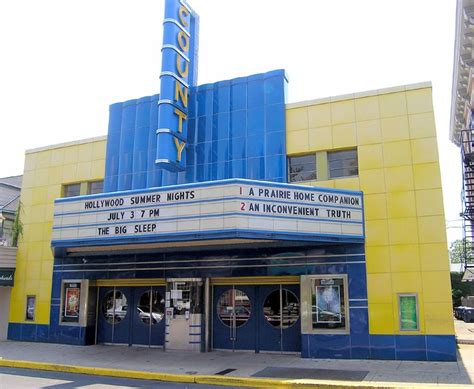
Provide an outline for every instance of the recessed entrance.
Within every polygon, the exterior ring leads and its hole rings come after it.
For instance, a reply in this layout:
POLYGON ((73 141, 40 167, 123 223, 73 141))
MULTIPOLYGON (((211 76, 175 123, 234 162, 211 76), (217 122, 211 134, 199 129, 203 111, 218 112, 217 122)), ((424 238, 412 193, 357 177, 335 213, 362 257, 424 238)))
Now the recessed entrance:
POLYGON ((300 316, 299 285, 232 285, 230 286, 214 286, 213 317, 213 340, 212 344, 214 349, 246 350, 286 352, 300 352, 300 316))
POLYGON ((97 323, 97 343, 130 345, 155 346, 164 346, 164 340, 165 288, 161 286, 137 287, 100 287, 97 323))

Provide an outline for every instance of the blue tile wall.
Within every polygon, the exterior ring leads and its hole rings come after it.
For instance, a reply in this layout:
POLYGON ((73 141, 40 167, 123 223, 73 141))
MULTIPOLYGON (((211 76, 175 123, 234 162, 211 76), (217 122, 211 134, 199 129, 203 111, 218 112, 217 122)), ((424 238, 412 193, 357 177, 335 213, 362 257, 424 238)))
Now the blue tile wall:
POLYGON ((302 341, 301 356, 304 358, 323 358, 397 360, 438 361, 457 361, 455 336, 445 335, 380 335, 356 334, 351 331, 351 335, 314 335, 302 334, 302 341))
POLYGON ((170 172, 156 167, 156 133, 158 122, 157 95, 110 105, 104 188, 104 192, 110 192, 234 178, 244 178, 280 182, 287 182, 285 119, 286 87, 287 78, 283 69, 190 88, 187 144, 184 154, 186 170, 182 172, 170 172))

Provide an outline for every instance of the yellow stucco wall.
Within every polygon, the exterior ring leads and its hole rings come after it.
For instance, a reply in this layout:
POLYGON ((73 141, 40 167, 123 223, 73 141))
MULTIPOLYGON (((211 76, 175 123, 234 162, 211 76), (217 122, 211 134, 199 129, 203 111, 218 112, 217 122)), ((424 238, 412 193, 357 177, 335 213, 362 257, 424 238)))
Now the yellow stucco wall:
POLYGON ((17 265, 15 275, 15 285, 12 290, 10 309, 10 322, 25 322, 26 306, 26 295, 36 295, 36 309, 34 322, 38 324, 48 324, 50 313, 53 259, 50 242, 52 229, 54 200, 61 196, 62 184, 93 181, 102 179, 104 175, 106 138, 95 138, 89 140, 70 143, 27 152, 25 156, 25 165, 21 196, 22 207, 21 218, 23 225, 23 237, 20 238, 17 256, 17 265))
POLYGON ((287 108, 287 152, 290 156, 317 152, 317 174, 324 179, 306 183, 315 186, 362 190, 364 194, 366 231, 366 253, 370 330, 371 334, 400 334, 398 314, 398 293, 417 293, 420 313, 420 330, 409 334, 454 334, 452 314, 450 277, 444 212, 431 87, 426 84, 416 85, 291 105, 287 108), (328 181, 325 151, 356 148, 358 152, 359 176, 328 181))

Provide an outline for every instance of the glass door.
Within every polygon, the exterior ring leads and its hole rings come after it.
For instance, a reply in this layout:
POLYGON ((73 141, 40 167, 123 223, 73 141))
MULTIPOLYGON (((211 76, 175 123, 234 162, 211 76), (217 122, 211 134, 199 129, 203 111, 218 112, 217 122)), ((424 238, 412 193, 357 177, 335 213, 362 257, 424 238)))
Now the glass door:
POLYGON ((258 287, 262 310, 259 317, 259 349, 263 351, 296 352, 300 351, 301 338, 300 320, 299 285, 271 285, 258 287))
POLYGON ((242 285, 226 287, 218 286, 214 287, 214 306, 213 347, 218 349, 247 350, 254 350, 256 342, 255 319, 254 307, 255 287, 242 285))
POLYGON ((166 320, 166 334, 165 347, 168 349, 183 350, 200 351, 203 345, 203 322, 202 318, 204 310, 203 287, 203 281, 200 279, 168 279, 167 286, 165 304, 166 308, 165 312, 166 320))

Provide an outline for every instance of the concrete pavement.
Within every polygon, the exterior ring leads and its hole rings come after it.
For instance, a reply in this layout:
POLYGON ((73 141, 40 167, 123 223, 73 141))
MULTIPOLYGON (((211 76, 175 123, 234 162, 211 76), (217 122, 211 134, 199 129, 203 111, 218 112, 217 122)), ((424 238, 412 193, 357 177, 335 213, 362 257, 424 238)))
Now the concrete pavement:
POLYGON ((474 323, 466 323, 463 321, 459 320, 455 320, 455 325, 456 339, 458 344, 470 344, 474 345, 474 323))
POLYGON ((292 377, 271 376, 275 379, 281 378, 281 387, 290 387, 295 384, 317 385, 322 384, 334 387, 343 387, 353 385, 393 387, 410 386, 419 384, 438 385, 471 385, 474 381, 474 345, 461 345, 459 349, 459 362, 374 361, 370 360, 328 360, 302 359, 298 356, 292 355, 218 351, 196 354, 184 352, 164 352, 160 349, 137 347, 96 345, 83 347, 54 344, 31 343, 6 341, 0 343, 0 366, 25 367, 59 371, 115 376, 184 382, 242 386, 279 386, 276 382, 252 377, 269 366, 281 371, 295 369, 316 379, 299 380, 292 377), (327 370, 333 370, 332 381, 327 381, 327 370), (70 365, 65 368, 57 368, 58 365, 70 365), (363 375, 363 380, 352 378, 363 375), (225 369, 233 369, 225 375, 225 369), (208 377, 201 381, 196 377, 208 377), (333 379, 339 375, 343 380, 333 379), (13 361, 27 361, 20 364, 13 361), (324 380, 319 380, 320 375, 324 380), (119 373, 126 371, 131 373, 119 373))

